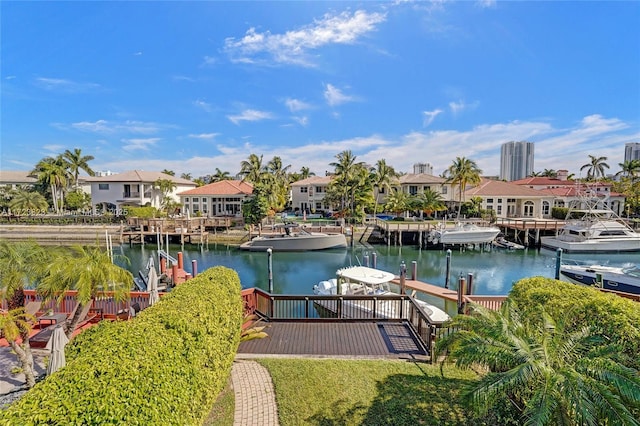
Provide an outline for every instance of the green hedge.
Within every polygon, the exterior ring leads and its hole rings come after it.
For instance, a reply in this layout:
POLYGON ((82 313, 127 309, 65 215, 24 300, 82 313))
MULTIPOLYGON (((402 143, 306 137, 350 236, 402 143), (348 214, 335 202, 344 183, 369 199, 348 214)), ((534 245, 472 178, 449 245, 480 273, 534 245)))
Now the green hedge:
POLYGON ((138 425, 201 425, 228 379, 234 357, 238 347, 242 320, 242 304, 240 294, 240 282, 236 272, 223 267, 215 267, 178 286, 157 304, 143 311, 132 321, 105 322, 82 333, 66 348, 67 366, 38 384, 7 410, 0 413, 0 425, 60 424, 71 425, 96 425, 115 424, 138 425))
POLYGON ((536 315, 540 306, 544 306, 548 313, 556 317, 568 317, 576 329, 585 326, 590 326, 609 343, 617 346, 627 359, 621 361, 628 366, 640 369, 640 360, 638 356, 640 352, 640 303, 589 287, 578 285, 543 277, 533 277, 518 281, 513 287, 509 295, 509 299, 514 300, 524 315, 536 315))

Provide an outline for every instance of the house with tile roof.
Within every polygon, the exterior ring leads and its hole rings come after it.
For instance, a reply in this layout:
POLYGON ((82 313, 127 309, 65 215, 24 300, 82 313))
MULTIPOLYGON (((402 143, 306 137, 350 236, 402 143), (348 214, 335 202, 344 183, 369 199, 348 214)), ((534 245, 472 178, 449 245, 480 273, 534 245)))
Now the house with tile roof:
POLYGON ((310 213, 323 212, 328 212, 332 211, 330 206, 324 199, 326 195, 327 189, 332 178, 331 176, 311 176, 311 177, 295 182, 291 184, 291 205, 294 211, 299 212, 306 211, 310 213))
MULTIPOLYGON (((423 173, 416 174, 406 174, 399 177, 397 188, 399 187, 402 191, 411 195, 416 195, 427 190, 431 190, 441 195, 443 202, 448 203, 458 200, 458 191, 456 186, 453 186, 443 178, 429 174, 423 173)), ((381 199, 379 197, 379 202, 384 203, 386 196, 381 199)))
POLYGON ((31 172, 25 171, 16 171, 0 170, 0 186, 8 187, 12 188, 25 187, 30 187, 37 182, 36 178, 29 176, 31 172))
POLYGON ((493 210, 498 218, 550 218, 553 204, 554 196, 547 193, 510 182, 483 178, 480 184, 465 191, 464 198, 467 201, 474 197, 478 197, 482 198, 481 209, 493 210))
POLYGON ((216 216, 242 216, 242 203, 253 194, 253 187, 250 183, 239 180, 224 180, 195 188, 180 192, 178 196, 182 205, 182 213, 186 215, 211 217, 216 216))
POLYGON ((160 190, 154 187, 154 183, 161 178, 175 183, 175 188, 167 195, 178 203, 180 200, 177 194, 196 187, 195 182, 159 172, 135 170, 125 172, 103 176, 88 177, 84 179, 91 185, 92 210, 95 214, 97 210, 113 212, 117 214, 129 206, 141 207, 146 206, 161 207, 163 195, 160 190))

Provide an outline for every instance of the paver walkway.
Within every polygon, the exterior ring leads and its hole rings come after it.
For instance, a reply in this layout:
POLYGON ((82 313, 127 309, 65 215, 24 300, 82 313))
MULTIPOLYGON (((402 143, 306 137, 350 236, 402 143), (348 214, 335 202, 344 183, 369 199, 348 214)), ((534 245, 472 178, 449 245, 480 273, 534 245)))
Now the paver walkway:
POLYGON ((232 369, 232 386, 234 390, 235 398, 234 426, 278 426, 279 424, 273 384, 270 374, 265 368, 255 361, 235 359, 232 369))

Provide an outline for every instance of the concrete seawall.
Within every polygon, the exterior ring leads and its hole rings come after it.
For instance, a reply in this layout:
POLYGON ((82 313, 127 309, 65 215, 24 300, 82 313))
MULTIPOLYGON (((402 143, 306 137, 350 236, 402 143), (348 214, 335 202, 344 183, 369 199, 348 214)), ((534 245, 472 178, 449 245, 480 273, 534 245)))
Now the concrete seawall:
POLYGON ((110 235, 114 245, 120 243, 120 225, 0 225, 0 239, 11 241, 22 241, 33 240, 41 244, 62 245, 85 244, 98 244, 101 246, 106 246, 106 234, 110 235))

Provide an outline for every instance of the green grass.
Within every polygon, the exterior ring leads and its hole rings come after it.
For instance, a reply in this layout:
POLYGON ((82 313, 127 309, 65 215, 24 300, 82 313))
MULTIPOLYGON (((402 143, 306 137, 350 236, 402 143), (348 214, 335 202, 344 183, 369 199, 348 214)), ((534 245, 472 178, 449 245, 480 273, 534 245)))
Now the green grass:
POLYGON ((440 372, 440 365, 396 361, 358 360, 261 359, 260 363, 268 369, 273 379, 281 426, 314 425, 466 425, 477 423, 466 411, 460 401, 460 390, 466 385, 477 381, 477 376, 472 372, 449 367, 444 368, 444 378, 440 372))
POLYGON ((232 426, 234 421, 235 401, 234 392, 231 386, 231 381, 229 378, 229 382, 218 397, 207 418, 203 424, 203 426, 232 426))

